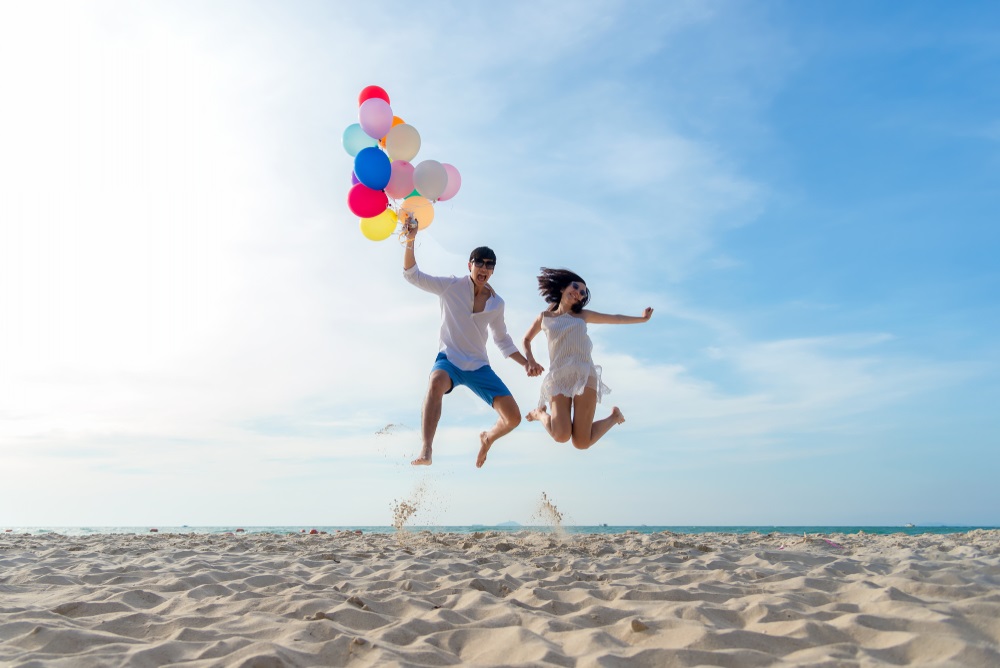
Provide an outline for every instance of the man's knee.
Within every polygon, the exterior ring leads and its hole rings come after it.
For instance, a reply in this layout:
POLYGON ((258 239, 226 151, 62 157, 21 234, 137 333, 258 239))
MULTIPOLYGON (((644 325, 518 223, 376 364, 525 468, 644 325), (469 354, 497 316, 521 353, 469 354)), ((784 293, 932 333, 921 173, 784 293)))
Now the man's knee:
POLYGON ((428 386, 428 393, 437 396, 442 396, 451 390, 453 384, 449 374, 445 371, 438 369, 431 373, 428 386))
POLYGON ((517 427, 521 421, 520 409, 511 395, 501 396, 494 398, 493 406, 510 429, 517 427))

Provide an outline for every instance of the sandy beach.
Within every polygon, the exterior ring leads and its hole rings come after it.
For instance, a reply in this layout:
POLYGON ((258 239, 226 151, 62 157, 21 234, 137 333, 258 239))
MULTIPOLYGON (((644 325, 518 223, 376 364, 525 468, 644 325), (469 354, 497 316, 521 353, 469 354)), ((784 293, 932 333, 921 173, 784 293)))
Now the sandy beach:
POLYGON ((0 666, 358 666, 539 665, 566 666, 868 666, 873 665, 1000 666, 1000 530, 977 530, 962 534, 922 535, 637 534, 569 535, 558 532, 521 532, 280 535, 270 534, 178 534, 69 536, 0 534, 0 666))

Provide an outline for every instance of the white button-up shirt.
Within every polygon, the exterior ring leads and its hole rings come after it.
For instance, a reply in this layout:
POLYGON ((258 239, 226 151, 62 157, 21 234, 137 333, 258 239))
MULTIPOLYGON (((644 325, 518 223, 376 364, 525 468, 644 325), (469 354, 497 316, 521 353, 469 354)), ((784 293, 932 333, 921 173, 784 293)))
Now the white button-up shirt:
POLYGON ((493 340, 506 358, 518 350, 507 330, 504 319, 504 301, 493 291, 482 312, 473 314, 474 294, 474 284, 470 276, 456 277, 438 277, 425 274, 415 266, 403 271, 406 280, 417 287, 440 296, 441 322, 439 349, 453 365, 461 369, 471 371, 489 364, 486 347, 488 328, 492 330, 493 340))

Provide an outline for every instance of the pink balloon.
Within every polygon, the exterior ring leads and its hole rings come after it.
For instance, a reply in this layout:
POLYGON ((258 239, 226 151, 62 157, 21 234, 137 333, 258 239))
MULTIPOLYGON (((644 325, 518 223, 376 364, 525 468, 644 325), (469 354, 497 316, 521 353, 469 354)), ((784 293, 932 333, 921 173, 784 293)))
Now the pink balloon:
POLYGON ((411 193, 414 189, 414 184, 413 177, 415 168, 410 162, 402 160, 397 160, 392 162, 390 180, 384 191, 390 196, 396 199, 405 197, 411 193))
POLYGON ((359 183, 351 187, 347 198, 348 206, 352 213, 361 218, 371 218, 376 216, 383 212, 388 206, 388 199, 386 195, 383 191, 377 191, 369 188, 361 183, 359 183))
POLYGON ((381 98, 370 98, 362 103, 359 109, 359 123, 363 131, 369 136, 376 139, 380 139, 385 136, 392 127, 393 116, 390 104, 381 98))
POLYGON ((454 197, 457 193, 461 186, 461 176, 458 170, 450 164, 446 163, 442 163, 448 177, 447 184, 438 201, 444 201, 454 197))

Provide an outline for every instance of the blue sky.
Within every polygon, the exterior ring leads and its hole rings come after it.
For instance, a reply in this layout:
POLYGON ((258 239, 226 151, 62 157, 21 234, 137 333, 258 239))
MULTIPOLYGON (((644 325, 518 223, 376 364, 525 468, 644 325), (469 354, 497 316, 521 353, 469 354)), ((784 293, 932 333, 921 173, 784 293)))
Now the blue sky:
MULTIPOLYGON (((599 2, 486 4, 270 2, 4 3, 0 3, 0 184, 0 525, 389 525, 397 501, 416 502, 415 524, 531 523, 544 491, 571 524, 1000 524, 997 398, 1000 394, 998 227, 1000 204, 1000 10, 992 3, 599 2), (652 305, 657 313, 645 326, 594 326, 595 357, 613 391, 602 410, 620 405, 628 421, 585 454, 555 443, 527 422, 495 447, 484 470, 474 469, 477 437, 493 414, 468 392, 447 398, 431 470, 413 470, 420 407, 437 340, 437 301, 402 281, 399 244, 365 240, 346 204, 352 160, 340 146, 341 133, 356 117, 358 92, 371 83, 387 89, 394 112, 421 131, 420 159, 447 161, 462 171, 463 188, 420 237, 417 260, 429 273, 462 274, 470 247, 489 244, 501 258, 493 283, 506 300, 509 329, 518 341, 541 306, 534 279, 539 266, 569 266, 587 279, 596 311, 635 314, 652 305)), ((526 412, 537 400, 538 382, 491 350, 494 365, 526 412)))

